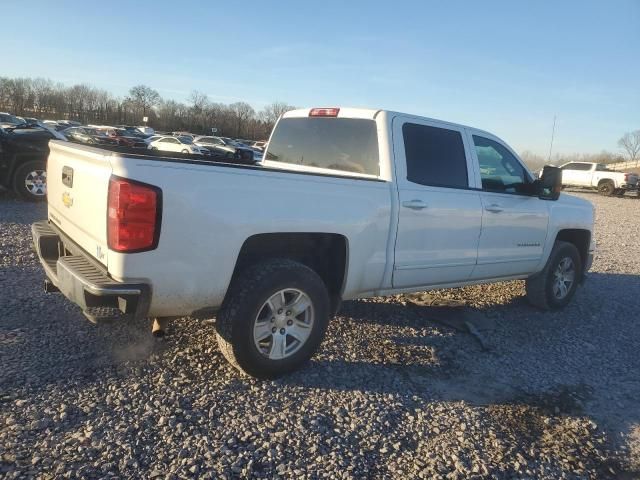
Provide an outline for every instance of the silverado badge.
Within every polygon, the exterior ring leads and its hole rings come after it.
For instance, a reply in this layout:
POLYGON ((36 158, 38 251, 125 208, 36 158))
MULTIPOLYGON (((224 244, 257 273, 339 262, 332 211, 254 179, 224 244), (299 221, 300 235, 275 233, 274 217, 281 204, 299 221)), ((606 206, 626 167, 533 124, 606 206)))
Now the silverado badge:
POLYGON ((68 192, 64 192, 62 195, 62 201, 65 207, 70 208, 73 204, 73 199, 69 193, 68 192))

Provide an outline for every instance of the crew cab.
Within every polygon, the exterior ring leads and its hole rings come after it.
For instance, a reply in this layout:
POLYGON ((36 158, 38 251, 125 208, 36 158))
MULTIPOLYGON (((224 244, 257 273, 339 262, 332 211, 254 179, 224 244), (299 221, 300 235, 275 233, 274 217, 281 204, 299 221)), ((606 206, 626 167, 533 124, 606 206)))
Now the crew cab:
POLYGON ((602 195, 608 196, 615 195, 623 195, 628 191, 634 191, 638 189, 638 175, 633 173, 618 172, 608 169, 606 164, 595 163, 591 162, 571 162, 560 166, 562 172, 563 186, 596 189, 602 195))
POLYGON ((241 165, 190 158, 174 158, 117 151, 51 141, 49 161, 48 220, 32 225, 34 244, 47 277, 47 290, 59 290, 95 321, 136 317, 163 320, 178 316, 215 317, 218 343, 225 357, 241 371, 260 378, 273 377, 295 369, 313 355, 342 300, 525 278, 527 297, 533 305, 545 309, 562 309, 571 299, 592 262, 594 209, 588 201, 561 193, 561 171, 549 166, 537 181, 516 154, 503 140, 485 131, 448 122, 390 111, 348 108, 313 108, 288 111, 276 123, 261 165, 241 165))

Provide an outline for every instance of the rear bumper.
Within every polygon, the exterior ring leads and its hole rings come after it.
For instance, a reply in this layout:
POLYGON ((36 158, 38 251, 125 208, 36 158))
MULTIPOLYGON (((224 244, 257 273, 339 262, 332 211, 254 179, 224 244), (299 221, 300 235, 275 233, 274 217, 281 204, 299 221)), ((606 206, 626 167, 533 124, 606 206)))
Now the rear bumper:
POLYGON ((45 289, 49 291, 59 291, 81 308, 85 316, 94 323, 112 320, 145 318, 149 309, 151 290, 148 284, 118 282, 109 277, 105 269, 94 261, 74 243, 47 221, 41 221, 32 224, 32 233, 35 250, 46 274, 45 289))
POLYGON ((627 191, 634 191, 638 190, 638 184, 622 184, 620 188, 627 191))

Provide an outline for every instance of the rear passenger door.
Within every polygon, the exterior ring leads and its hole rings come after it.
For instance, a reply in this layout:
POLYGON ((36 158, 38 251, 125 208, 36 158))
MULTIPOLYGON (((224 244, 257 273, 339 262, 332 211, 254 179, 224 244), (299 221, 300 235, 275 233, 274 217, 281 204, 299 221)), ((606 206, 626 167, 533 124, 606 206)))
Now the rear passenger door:
POLYGON ((399 210, 393 278, 393 288, 407 288, 464 281, 468 279, 476 263, 478 241, 480 233, 482 210, 479 192, 470 189, 469 179, 474 177, 469 147, 462 129, 448 124, 409 117, 399 116, 393 120, 393 138, 396 176, 399 200, 399 210))

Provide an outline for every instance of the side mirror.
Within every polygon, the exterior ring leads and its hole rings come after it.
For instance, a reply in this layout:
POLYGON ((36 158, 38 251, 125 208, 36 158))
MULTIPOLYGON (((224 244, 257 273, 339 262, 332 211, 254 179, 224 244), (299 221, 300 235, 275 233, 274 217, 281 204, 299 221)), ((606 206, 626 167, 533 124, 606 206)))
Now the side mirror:
POLYGON ((538 181, 538 194, 539 198, 547 200, 556 200, 559 198, 562 186, 562 171, 560 168, 551 166, 544 166, 541 177, 538 181))

